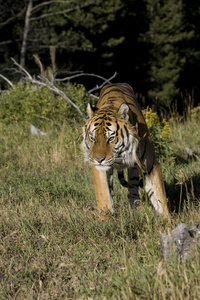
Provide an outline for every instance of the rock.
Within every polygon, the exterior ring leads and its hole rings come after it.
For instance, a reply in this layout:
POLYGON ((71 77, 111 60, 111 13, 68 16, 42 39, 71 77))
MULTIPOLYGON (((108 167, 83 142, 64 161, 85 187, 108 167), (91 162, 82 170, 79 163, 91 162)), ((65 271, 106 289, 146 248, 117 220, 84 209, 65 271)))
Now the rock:
POLYGON ((42 136, 53 135, 54 133, 53 131, 47 132, 45 132, 43 131, 31 124, 30 128, 31 134, 32 136, 36 135, 34 136, 42 136))
POLYGON ((196 157, 198 156, 196 155, 198 155, 200 151, 199 152, 199 147, 197 150, 189 149, 191 148, 186 148, 186 152, 187 158, 196 157))
POLYGON ((38 128, 31 124, 30 131, 31 131, 31 135, 43 136, 48 135, 46 134, 48 133, 44 132, 38 128))
POLYGON ((185 259, 191 255, 191 250, 193 254, 196 252, 195 247, 195 243, 199 243, 200 241, 200 228, 197 228, 194 223, 193 226, 189 229, 188 229, 186 224, 184 223, 180 223, 172 230, 170 236, 166 233, 162 233, 160 238, 163 255, 165 259, 168 258, 175 251, 178 257, 182 259, 185 259))

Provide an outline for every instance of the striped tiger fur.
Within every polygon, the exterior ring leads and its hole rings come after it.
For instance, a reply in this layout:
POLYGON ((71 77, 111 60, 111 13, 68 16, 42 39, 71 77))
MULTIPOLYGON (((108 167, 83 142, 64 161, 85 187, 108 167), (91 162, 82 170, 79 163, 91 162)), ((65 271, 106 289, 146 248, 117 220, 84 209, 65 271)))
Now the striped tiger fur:
POLYGON ((112 214, 114 210, 113 205, 113 169, 118 170, 118 177, 122 185, 128 188, 128 195, 131 207, 136 207, 139 199, 138 187, 140 184, 139 178, 141 173, 143 173, 145 190, 155 209, 157 211, 164 216, 168 217, 169 215, 165 190, 159 163, 156 161, 154 149, 145 120, 143 116, 139 105, 135 97, 133 89, 127 83, 107 84, 101 91, 99 99, 95 109, 89 103, 87 109, 89 118, 86 121, 85 127, 83 129, 83 144, 85 159, 91 163, 92 167, 95 192, 99 212, 103 215, 109 210, 112 214), (124 170, 127 169, 128 177, 127 183, 124 177, 124 170))

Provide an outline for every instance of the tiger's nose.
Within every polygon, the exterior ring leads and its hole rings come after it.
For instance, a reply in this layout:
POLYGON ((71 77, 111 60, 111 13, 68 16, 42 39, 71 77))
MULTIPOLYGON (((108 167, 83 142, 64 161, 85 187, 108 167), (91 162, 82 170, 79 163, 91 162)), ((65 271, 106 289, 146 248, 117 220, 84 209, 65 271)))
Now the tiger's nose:
POLYGON ((98 163, 102 163, 105 159, 105 157, 95 157, 95 159, 98 163))

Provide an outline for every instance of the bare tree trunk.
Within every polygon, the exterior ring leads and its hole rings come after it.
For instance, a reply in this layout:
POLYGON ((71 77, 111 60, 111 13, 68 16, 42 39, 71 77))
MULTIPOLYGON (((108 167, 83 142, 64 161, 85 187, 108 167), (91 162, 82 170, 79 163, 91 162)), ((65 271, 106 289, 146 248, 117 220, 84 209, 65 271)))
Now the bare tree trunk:
POLYGON ((54 74, 56 71, 56 46, 50 46, 50 56, 51 58, 52 70, 54 74))
POLYGON ((25 68, 25 61, 27 49, 27 42, 28 34, 30 27, 30 18, 33 5, 33 0, 29 0, 25 17, 25 22, 24 27, 23 38, 21 50, 20 63, 21 67, 25 68))

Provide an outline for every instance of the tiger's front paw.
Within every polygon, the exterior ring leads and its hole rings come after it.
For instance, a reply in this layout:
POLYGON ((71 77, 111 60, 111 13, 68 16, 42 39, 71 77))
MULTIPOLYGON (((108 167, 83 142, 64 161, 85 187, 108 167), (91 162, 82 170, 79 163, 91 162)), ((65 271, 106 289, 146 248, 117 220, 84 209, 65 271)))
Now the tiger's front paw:
POLYGON ((113 215, 109 210, 104 210, 106 211, 100 211, 99 214, 99 218, 102 222, 103 221, 110 219, 113 215))
POLYGON ((140 201, 139 199, 133 199, 129 200, 131 208, 132 209, 137 209, 139 207, 140 201))

